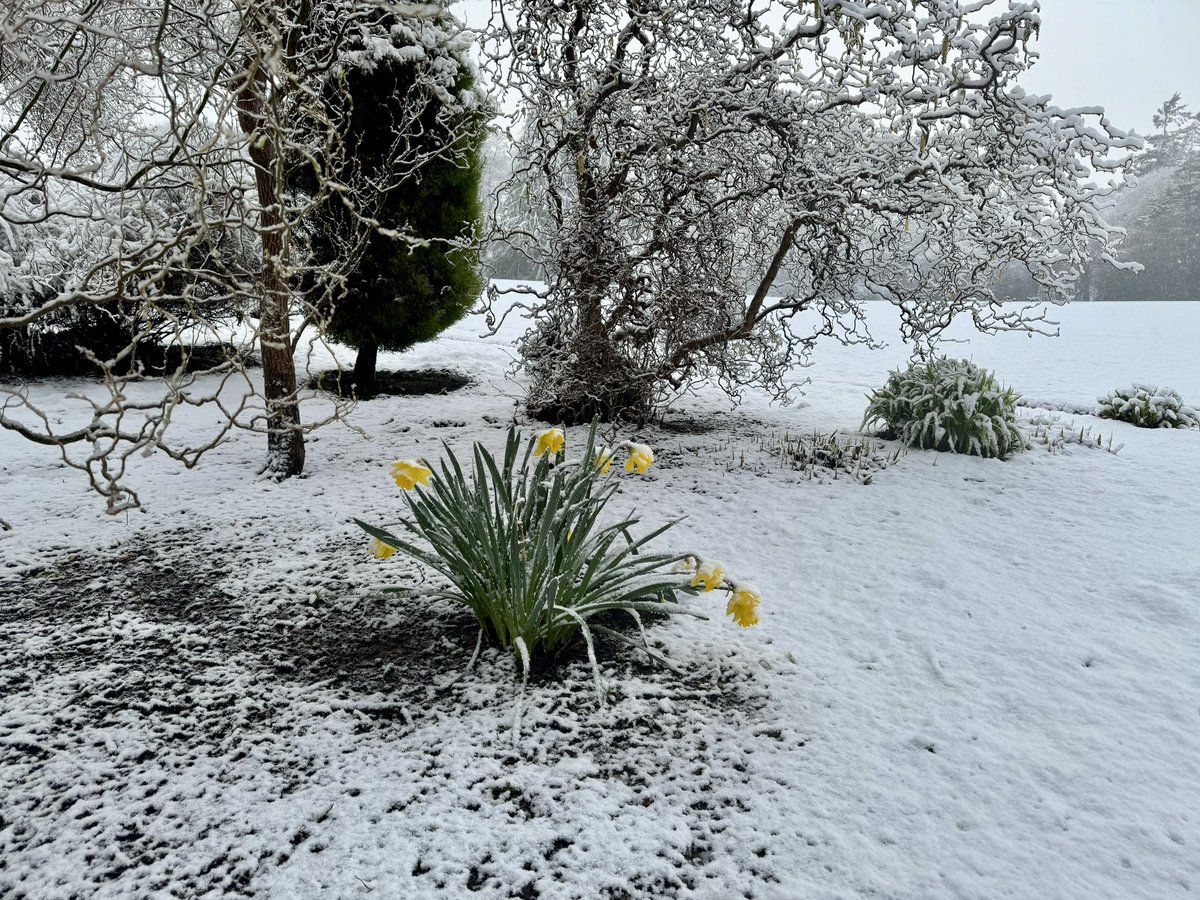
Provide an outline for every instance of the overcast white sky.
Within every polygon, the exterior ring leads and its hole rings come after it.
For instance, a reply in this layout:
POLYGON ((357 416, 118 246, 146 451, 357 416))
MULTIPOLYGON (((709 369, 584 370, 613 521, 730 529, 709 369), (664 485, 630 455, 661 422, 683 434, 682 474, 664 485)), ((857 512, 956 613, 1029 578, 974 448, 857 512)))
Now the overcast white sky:
POLYGON ((1022 81, 1029 91, 1053 94, 1057 106, 1103 105, 1114 125, 1148 135, 1152 130, 1151 118, 1156 107, 1178 90, 1193 113, 1200 112, 1200 0, 1042 0, 1043 29, 1035 47, 1042 57, 1022 81))
MULTIPOLYGON (((1150 134, 1153 110, 1176 91, 1180 91, 1192 112, 1200 112, 1200 0, 1042 0, 1043 27, 1040 40, 1031 45, 1042 57, 1022 81, 1028 90, 1041 94, 1050 93, 1058 106, 1104 106, 1115 126, 1150 134)), ((490 7, 489 0, 461 0, 455 11, 476 28, 486 23, 490 7)), ((1006 0, 997 0, 996 9, 1006 0)))

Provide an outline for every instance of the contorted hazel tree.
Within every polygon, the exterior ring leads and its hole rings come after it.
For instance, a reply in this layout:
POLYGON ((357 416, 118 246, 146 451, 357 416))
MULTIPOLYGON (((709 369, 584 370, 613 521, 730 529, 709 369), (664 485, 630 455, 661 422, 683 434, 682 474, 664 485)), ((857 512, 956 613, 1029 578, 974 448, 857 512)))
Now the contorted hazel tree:
MULTIPOLYGON (((128 344, 111 358, 93 359, 101 382, 85 391, 66 426, 21 388, 0 388, 0 426, 60 450, 65 463, 83 470, 114 512, 139 505, 124 479, 131 456, 159 450, 190 467, 238 427, 268 434, 268 471, 281 477, 300 473, 304 463, 304 431, 341 414, 336 404, 307 425, 301 422, 294 353, 301 336, 290 331, 292 318, 319 321, 322 297, 302 296, 299 285, 312 282, 302 226, 308 209, 335 194, 357 223, 375 223, 379 195, 402 187, 431 156, 427 148, 397 158, 373 183, 343 183, 334 173, 348 171, 344 116, 330 114, 330 100, 349 69, 394 56, 412 64, 431 91, 452 91, 459 66, 446 64, 446 47, 457 43, 461 28, 440 4, 391 3, 384 0, 172 0, 153 4, 120 0, 28 0, 0 10, 0 229, 8 264, 0 278, 6 296, 25 298, 23 308, 0 315, 0 330, 28 328, 79 307, 119 308, 131 323, 128 344), (186 348, 200 340, 231 340, 225 317, 232 308, 258 326, 222 360, 198 372, 189 370, 186 348), (160 378, 149 377, 140 364, 150 337, 162 337, 165 322, 168 339, 184 349, 179 365, 160 378), (311 190, 298 197, 286 192, 286 168, 305 156, 320 162, 311 190), (176 439, 170 426, 194 406, 212 410, 198 420, 217 424, 176 439), (262 355, 262 380, 245 370, 245 357, 255 342, 262 355)), ((385 231, 395 241, 421 244, 393 225, 385 231)), ((391 118, 402 131, 406 108, 398 108, 391 118)), ((361 242, 373 233, 366 227, 353 230, 361 242)))
POLYGON ((1090 240, 1111 250, 1119 236, 1097 212, 1097 202, 1120 183, 1120 156, 1140 142, 1109 125, 1098 108, 1062 110, 1022 90, 1016 80, 1037 56, 1028 47, 1040 28, 1037 3, 948 0, 624 0, 520 0, 495 4, 485 48, 498 80, 514 99, 519 168, 503 189, 536 195, 547 212, 536 240, 514 228, 511 239, 541 248, 548 284, 529 288, 521 307, 533 319, 521 350, 532 381, 527 404, 535 415, 561 421, 586 421, 594 415, 643 417, 701 378, 716 378, 729 392, 759 382, 785 394, 784 376, 823 334, 848 342, 872 340, 864 325, 863 301, 883 299, 900 308, 903 338, 927 350, 956 314, 967 313, 981 330, 1041 329, 1045 313, 1034 301, 1020 311, 1001 307, 991 288, 998 270, 1017 262, 1032 275, 1042 299, 1060 303, 1070 296, 1090 240))

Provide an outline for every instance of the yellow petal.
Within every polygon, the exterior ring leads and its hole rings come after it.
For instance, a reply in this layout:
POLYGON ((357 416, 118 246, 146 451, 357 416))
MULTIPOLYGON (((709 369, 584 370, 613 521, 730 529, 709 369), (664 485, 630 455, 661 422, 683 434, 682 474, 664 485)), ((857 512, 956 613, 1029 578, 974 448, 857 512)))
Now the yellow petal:
POLYGON ((759 623, 757 611, 761 598, 757 590, 749 585, 742 585, 735 589, 727 605, 727 612, 740 627, 749 627, 759 623))
POLYGON ((370 548, 373 555, 378 559, 386 559, 396 553, 397 549, 377 538, 372 538, 370 544, 370 548))
POLYGON ((700 565, 693 578, 691 584, 695 587, 702 587, 703 592, 709 592, 720 586, 724 579, 724 569, 718 565, 705 562, 700 565))
POLYGON ((534 456, 540 456, 549 452, 557 455, 562 450, 565 440, 565 434, 561 428, 551 428, 538 433, 535 439, 534 456))
POLYGON ((412 460, 398 460, 392 463, 391 473, 397 485, 404 490, 410 490, 417 484, 427 484, 433 471, 420 462, 412 460))
POLYGON ((627 442, 625 446, 629 454, 625 464, 626 472, 632 472, 636 469, 638 475, 643 474, 654 463, 654 456, 651 448, 645 445, 627 442))

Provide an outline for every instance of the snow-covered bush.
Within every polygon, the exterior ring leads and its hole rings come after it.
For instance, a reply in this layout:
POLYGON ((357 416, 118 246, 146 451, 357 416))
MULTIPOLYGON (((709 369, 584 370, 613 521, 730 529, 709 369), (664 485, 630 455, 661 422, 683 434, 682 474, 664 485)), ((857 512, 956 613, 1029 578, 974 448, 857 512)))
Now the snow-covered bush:
POLYGON ((882 423, 884 435, 898 438, 907 445, 986 457, 1004 457, 1025 447, 1017 424, 1016 407, 1018 397, 1011 388, 1000 388, 993 374, 966 360, 955 360, 943 357, 924 362, 914 362, 904 371, 892 371, 884 386, 868 395, 868 404, 862 428, 882 423))
POLYGON ((399 550, 443 575, 453 586, 442 594, 472 609, 482 633, 514 653, 526 674, 533 656, 553 653, 581 632, 594 665, 593 630, 640 648, 661 664, 668 662, 647 645, 592 619, 600 613, 626 611, 641 628, 640 612, 702 614, 678 602, 681 597, 720 588, 731 593, 727 612, 743 627, 757 622, 758 591, 725 576, 724 570, 694 555, 646 552, 648 544, 671 527, 670 523, 636 539, 632 534, 639 518, 601 519, 604 508, 619 486, 612 465, 620 451, 625 453, 624 471, 642 475, 654 461, 650 447, 626 441, 614 448, 598 445, 594 423, 581 457, 567 459, 562 429, 550 428, 525 441, 514 427, 509 432, 504 456, 500 464, 479 442, 474 445, 472 471, 468 475, 449 448, 436 473, 422 461, 402 460, 393 464, 392 475, 405 493, 410 519, 399 520, 405 536, 355 520, 371 536, 374 555, 384 559, 399 550))
POLYGON ((1178 392, 1168 387, 1158 387, 1135 382, 1131 387, 1110 391, 1106 396, 1099 398, 1099 417, 1128 422, 1138 427, 1153 428, 1200 428, 1200 414, 1194 409, 1186 405, 1178 392))

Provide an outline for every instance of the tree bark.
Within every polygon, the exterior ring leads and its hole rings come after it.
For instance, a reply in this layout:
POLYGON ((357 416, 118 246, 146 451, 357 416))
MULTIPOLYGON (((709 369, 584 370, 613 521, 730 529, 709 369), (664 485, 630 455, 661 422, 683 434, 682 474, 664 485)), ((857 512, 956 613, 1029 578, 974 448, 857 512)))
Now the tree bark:
POLYGON ((268 419, 268 458, 266 470, 281 478, 299 475, 304 468, 305 450, 298 405, 296 373, 292 354, 289 315, 289 294, 285 275, 287 250, 284 238, 284 221, 276 174, 276 149, 268 134, 258 127, 264 118, 263 94, 268 89, 261 69, 251 61, 237 95, 239 124, 249 139, 248 151, 255 168, 256 185, 261 211, 260 231, 263 259, 259 339, 263 366, 264 388, 268 419))
POLYGON ((379 346, 377 342, 362 342, 359 347, 353 370, 352 377, 356 394, 359 399, 368 399, 374 396, 377 390, 376 377, 377 359, 379 346))

